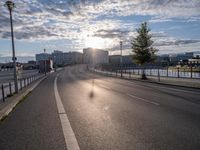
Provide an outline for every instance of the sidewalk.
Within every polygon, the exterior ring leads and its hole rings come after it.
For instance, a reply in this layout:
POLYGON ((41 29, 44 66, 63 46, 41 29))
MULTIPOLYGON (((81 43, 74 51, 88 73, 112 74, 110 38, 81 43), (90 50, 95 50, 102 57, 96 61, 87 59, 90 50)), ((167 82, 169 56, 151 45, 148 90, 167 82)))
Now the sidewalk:
MULTIPOLYGON (((136 80, 144 82, 148 82, 160 84, 172 85, 179 86, 194 88, 199 88, 200 90, 200 79, 183 78, 167 77, 160 77, 160 79, 156 76, 147 76, 148 79, 146 80, 142 80, 140 79, 141 75, 131 74, 125 73, 127 74, 123 73, 123 78, 132 80, 136 80)), ((95 72, 100 74, 116 77, 121 78, 121 74, 120 73, 116 74, 115 72, 110 72, 104 71, 104 72, 99 70, 95 70, 95 72)))
POLYGON ((18 92, 20 93, 16 94, 13 96, 9 98, 6 98, 5 102, 4 103, 1 99, 0 104, 0 120, 7 116, 15 107, 20 101, 34 89, 38 86, 40 82, 46 78, 48 76, 45 76, 37 80, 25 88, 18 92))

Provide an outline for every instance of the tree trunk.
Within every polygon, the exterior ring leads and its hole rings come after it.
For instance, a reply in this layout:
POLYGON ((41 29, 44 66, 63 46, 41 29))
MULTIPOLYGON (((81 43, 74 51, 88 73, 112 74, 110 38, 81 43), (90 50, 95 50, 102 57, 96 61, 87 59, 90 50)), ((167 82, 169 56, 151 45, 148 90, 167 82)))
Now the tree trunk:
POLYGON ((145 73, 145 69, 146 68, 142 67, 142 72, 141 79, 146 80, 147 78, 145 73))

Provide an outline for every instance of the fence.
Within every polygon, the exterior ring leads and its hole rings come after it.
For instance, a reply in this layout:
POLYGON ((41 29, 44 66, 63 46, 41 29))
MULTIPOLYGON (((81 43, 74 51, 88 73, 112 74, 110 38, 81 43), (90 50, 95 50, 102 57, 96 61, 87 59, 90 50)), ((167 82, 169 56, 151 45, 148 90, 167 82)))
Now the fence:
MULTIPOLYGON (((164 77, 181 78, 189 78, 200 79, 200 68, 196 69, 192 68, 185 69, 175 68, 177 69, 161 68, 148 68, 144 69, 145 74, 148 76, 164 77)), ((143 70, 142 68, 128 68, 130 69, 112 70, 110 68, 109 72, 108 70, 101 70, 95 69, 94 71, 105 74, 110 75, 114 75, 119 76, 117 75, 123 76, 140 75, 142 74, 143 70)))
MULTIPOLYGON (((8 83, 1 84, 0 91, 0 101, 1 99, 4 103, 6 101, 4 100, 8 97, 10 97, 17 92, 15 90, 14 82, 10 82, 8 83)), ((37 74, 39 75, 35 75, 24 78, 18 79, 18 89, 21 90, 29 85, 34 81, 42 77, 43 76, 45 75, 42 74, 37 74)))
MULTIPOLYGON (((198 67, 179 68, 178 67, 176 68, 161 67, 153 68, 155 67, 144 68, 145 74, 148 76, 157 76, 166 77, 183 78, 195 78, 200 79, 200 67, 196 68, 198 67)), ((112 68, 108 68, 101 71, 118 72, 122 72, 124 74, 128 73, 139 75, 141 75, 143 70, 141 67, 133 67, 120 69, 122 68, 119 67, 114 69, 112 68)))

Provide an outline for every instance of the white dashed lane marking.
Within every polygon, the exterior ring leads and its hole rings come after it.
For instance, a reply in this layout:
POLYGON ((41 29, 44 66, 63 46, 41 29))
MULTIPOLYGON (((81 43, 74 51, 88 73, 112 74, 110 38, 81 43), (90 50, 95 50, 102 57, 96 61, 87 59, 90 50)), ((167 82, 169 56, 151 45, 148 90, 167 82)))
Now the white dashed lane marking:
POLYGON ((127 93, 128 96, 133 98, 136 99, 143 101, 147 103, 148 103, 159 106, 160 104, 156 102, 155 102, 145 99, 135 96, 131 94, 129 94, 127 93))

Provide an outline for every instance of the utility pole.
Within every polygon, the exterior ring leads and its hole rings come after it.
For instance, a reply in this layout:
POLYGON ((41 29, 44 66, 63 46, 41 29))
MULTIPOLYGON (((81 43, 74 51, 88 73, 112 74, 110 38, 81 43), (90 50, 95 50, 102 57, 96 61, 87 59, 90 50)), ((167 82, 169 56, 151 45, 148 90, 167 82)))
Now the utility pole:
POLYGON ((122 46, 123 42, 121 40, 120 43, 120 53, 121 51, 120 56, 120 61, 121 75, 121 79, 123 75, 122 74, 123 61, 122 54, 122 46))
POLYGON ((10 18, 11 32, 12 47, 12 53, 13 57, 12 58, 13 62, 14 74, 14 78, 15 92, 18 93, 18 86, 17 75, 16 64, 15 49, 14 40, 13 25, 12 15, 12 11, 15 6, 15 4, 11 1, 6 1, 5 5, 8 9, 10 14, 10 18))
MULTIPOLYGON (((45 77, 46 75, 46 62, 47 60, 45 55, 44 65, 45 77)), ((44 54, 46 54, 46 49, 44 49, 44 54)))

